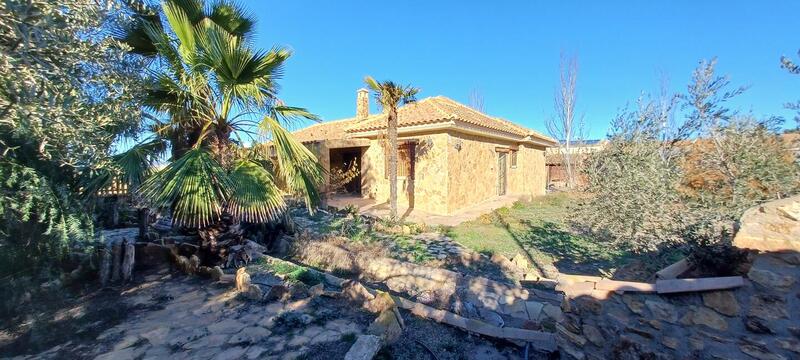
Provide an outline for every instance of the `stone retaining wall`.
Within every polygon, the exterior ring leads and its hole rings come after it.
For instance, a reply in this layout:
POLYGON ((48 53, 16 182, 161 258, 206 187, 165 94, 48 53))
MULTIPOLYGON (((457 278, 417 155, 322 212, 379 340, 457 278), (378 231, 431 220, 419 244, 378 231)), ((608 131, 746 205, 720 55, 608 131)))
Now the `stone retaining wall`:
POLYGON ((800 235, 800 213, 800 195, 790 198, 761 205, 747 211, 741 221, 741 228, 734 242, 735 246, 755 250, 754 259, 742 287, 733 290, 698 292, 671 295, 635 293, 619 294, 607 291, 595 291, 569 297, 563 306, 564 318, 557 326, 557 339, 562 358, 591 359, 673 359, 677 358, 718 359, 762 359, 767 360, 800 359, 800 235))
POLYGON ((480 277, 468 276, 444 269, 418 265, 393 259, 353 253, 334 245, 323 242, 311 242, 298 248, 295 258, 301 262, 334 273, 349 273, 372 282, 380 282, 393 292, 405 294, 418 302, 438 308, 454 312, 464 317, 480 319, 496 326, 509 326, 534 330, 554 331, 556 322, 560 320, 562 313, 560 304, 564 297, 553 292, 526 289, 480 277))
POLYGON ((800 278, 800 263, 796 253, 782 254, 766 254, 757 256, 743 287, 733 290, 716 291, 669 295, 630 293, 620 295, 612 292, 597 292, 568 299, 563 322, 558 324, 558 342, 564 358, 591 359, 626 358, 655 358, 672 359, 676 358, 765 359, 796 359, 800 357, 800 286, 796 279, 800 278))

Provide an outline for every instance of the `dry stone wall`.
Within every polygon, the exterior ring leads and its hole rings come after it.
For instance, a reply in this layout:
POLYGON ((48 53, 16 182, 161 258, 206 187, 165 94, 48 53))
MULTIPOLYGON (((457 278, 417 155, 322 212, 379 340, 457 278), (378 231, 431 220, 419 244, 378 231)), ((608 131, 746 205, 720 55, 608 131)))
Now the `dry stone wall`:
POLYGON ((557 339, 562 358, 589 359, 754 359, 769 360, 800 359, 800 252, 800 236, 791 236, 800 230, 797 213, 800 196, 791 198, 762 205, 747 211, 741 220, 741 229, 733 243, 738 246, 754 250, 752 263, 742 287, 731 290, 700 292, 669 295, 634 293, 619 294, 611 292, 597 291, 576 296, 569 296, 563 306, 564 320, 557 325, 557 339))
POLYGON ((558 342, 564 358, 591 359, 624 358, 645 358, 668 359, 683 358, 716 359, 800 359, 800 284, 796 279, 800 278, 800 268, 796 254, 764 254, 756 257, 743 287, 733 290, 715 291, 668 295, 633 293, 620 294, 605 292, 569 298, 564 315, 564 321, 558 325, 558 342))

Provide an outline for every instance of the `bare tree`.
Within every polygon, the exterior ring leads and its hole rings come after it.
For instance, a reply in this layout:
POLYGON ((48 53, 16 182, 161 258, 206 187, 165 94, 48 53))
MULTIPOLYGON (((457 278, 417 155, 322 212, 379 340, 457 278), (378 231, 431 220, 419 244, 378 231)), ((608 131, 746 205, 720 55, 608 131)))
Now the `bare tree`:
POLYGON ((473 109, 483 113, 485 109, 484 106, 484 99, 482 93, 477 89, 475 88, 470 91, 469 98, 469 106, 473 109))
POLYGON ((556 115, 546 120, 546 127, 551 137, 559 140, 559 149, 567 180, 567 187, 571 189, 575 186, 575 161, 574 146, 583 140, 584 124, 583 114, 577 117, 575 111, 578 68, 578 61, 576 56, 567 56, 562 52, 560 62, 560 86, 555 92, 554 107, 556 115))

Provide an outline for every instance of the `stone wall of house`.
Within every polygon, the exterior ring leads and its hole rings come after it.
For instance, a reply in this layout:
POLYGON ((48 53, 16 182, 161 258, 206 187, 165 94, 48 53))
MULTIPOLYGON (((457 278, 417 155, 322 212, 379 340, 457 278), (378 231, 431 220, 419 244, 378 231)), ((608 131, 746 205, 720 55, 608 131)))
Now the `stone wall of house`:
MULTIPOLYGON (((398 204, 403 207, 409 207, 428 212, 440 214, 447 214, 447 134, 441 133, 437 134, 427 134, 411 137, 400 137, 398 141, 409 140, 417 140, 415 170, 414 179, 403 177, 398 177, 398 204)), ((386 158, 384 153, 383 140, 373 139, 362 157, 362 196, 374 199, 378 202, 387 202, 389 198, 389 182, 385 173, 385 164, 386 158)))
POLYGON ((519 166, 521 166, 520 176, 522 180, 522 188, 519 192, 533 196, 541 196, 546 194, 547 170, 545 164, 545 148, 528 145, 519 147, 519 166))
MULTIPOLYGON (((323 141, 315 141, 304 145, 315 155, 319 162, 322 166, 326 170, 330 169, 330 163, 329 150, 323 141)), ((324 174, 324 182, 321 190, 324 192, 328 191, 328 184, 330 183, 330 179, 327 171, 324 174)))
POLYGON ((686 359, 800 359, 800 254, 797 250, 800 243, 800 237, 786 237, 800 230, 800 195, 795 197, 758 206, 746 212, 741 221, 741 229, 733 243, 756 251, 742 287, 730 290, 699 292, 668 295, 633 293, 620 294, 595 290, 575 296, 566 295, 568 300, 561 306, 564 313, 563 321, 557 324, 557 337, 562 358, 593 359, 686 359))
MULTIPOLYGON (((452 211, 487 200, 497 195, 498 171, 498 148, 513 148, 516 143, 451 132, 448 149, 449 175, 449 191, 448 208, 452 211)), ((521 194, 531 196, 544 195, 546 176, 544 162, 544 149, 522 146, 517 148, 517 166, 513 167, 511 163, 511 155, 507 155, 506 164, 507 188, 507 194, 521 194)))

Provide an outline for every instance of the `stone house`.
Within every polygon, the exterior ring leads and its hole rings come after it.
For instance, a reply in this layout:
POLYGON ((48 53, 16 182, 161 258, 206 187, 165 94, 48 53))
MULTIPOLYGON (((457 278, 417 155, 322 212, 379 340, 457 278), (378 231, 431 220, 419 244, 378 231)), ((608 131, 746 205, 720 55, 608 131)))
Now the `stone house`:
MULTIPOLYGON (((489 116, 448 98, 439 96, 427 98, 398 108, 398 202, 400 206, 435 214, 448 215, 466 207, 504 195, 514 195, 530 197, 544 194, 546 182, 545 149, 556 144, 553 139, 500 118, 489 116)), ((295 132, 294 136, 312 150, 328 172, 344 171, 354 165, 358 169, 355 177, 340 189, 330 189, 330 174, 326 175, 326 192, 338 190, 349 195, 373 200, 379 203, 387 202, 389 195, 386 143, 386 114, 369 114, 369 93, 365 88, 357 91, 356 117, 320 123, 295 132)))

